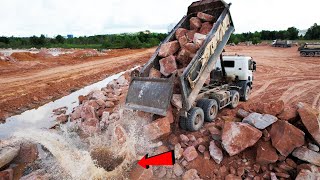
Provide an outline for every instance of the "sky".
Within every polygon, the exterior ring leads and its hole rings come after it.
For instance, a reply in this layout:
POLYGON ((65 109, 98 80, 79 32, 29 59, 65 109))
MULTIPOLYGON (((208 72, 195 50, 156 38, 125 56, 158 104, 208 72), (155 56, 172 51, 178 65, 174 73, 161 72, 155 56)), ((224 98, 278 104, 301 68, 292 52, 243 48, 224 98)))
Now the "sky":
MULTIPOLYGON (((146 30, 150 30, 153 32, 167 32, 170 27, 178 22, 187 12, 187 7, 195 0, 89 0, 0 0, 0 36, 28 36, 44 34, 50 37, 60 34, 64 36, 71 34, 77 36, 131 32, 136 32, 146 30)), ((231 13, 236 29, 236 33, 260 31, 261 30, 283 30, 289 27, 294 26, 302 30, 306 29, 315 23, 320 24, 320 16, 319 12, 320 0, 306 0, 302 1, 290 0, 225 0, 232 3, 231 9, 231 13)))

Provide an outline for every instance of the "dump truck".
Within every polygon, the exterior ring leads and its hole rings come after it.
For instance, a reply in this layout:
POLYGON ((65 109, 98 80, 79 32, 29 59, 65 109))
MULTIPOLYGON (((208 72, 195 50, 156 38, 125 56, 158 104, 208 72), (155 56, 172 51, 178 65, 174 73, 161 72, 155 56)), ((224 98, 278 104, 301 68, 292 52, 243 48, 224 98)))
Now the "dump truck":
POLYGON ((275 40, 272 42, 272 46, 275 47, 280 47, 287 48, 292 47, 292 41, 288 40, 275 40))
POLYGON ((182 106, 179 110, 180 114, 179 124, 182 129, 190 131, 198 131, 203 125, 204 121, 210 122, 214 121, 219 110, 228 106, 234 109, 238 104, 241 97, 244 101, 248 100, 250 92, 252 88, 252 73, 255 69, 255 63, 251 57, 239 56, 223 56, 224 48, 234 30, 234 26, 229 9, 231 5, 226 3, 222 0, 204 0, 193 2, 188 9, 187 15, 183 17, 167 37, 160 45, 149 61, 145 64, 136 77, 132 77, 126 99, 126 107, 132 109, 146 112, 162 116, 166 116, 173 94, 181 96, 182 106), (158 55, 162 45, 175 40, 176 31, 180 28, 184 28, 188 29, 190 25, 190 19, 197 16, 200 13, 206 13, 215 17, 213 27, 207 35, 203 43, 188 65, 180 72, 159 78, 149 77, 152 69, 160 69, 160 62, 162 58, 158 55), (175 91, 179 88, 174 88, 178 83, 180 92, 175 91))
POLYGON ((300 51, 300 55, 303 57, 308 57, 319 56, 320 54, 320 43, 307 43, 303 44, 300 48, 299 46, 298 51, 300 51))

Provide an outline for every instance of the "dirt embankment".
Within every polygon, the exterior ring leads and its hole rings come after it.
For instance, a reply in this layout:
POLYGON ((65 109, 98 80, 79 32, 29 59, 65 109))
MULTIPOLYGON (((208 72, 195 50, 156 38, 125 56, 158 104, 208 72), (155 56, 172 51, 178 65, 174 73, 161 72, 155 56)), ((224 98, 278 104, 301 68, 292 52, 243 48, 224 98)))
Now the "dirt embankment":
POLYGON ((30 60, 18 60, 15 62, 3 62, 0 66, 0 120, 12 115, 17 114, 29 109, 34 108, 56 99, 63 97, 71 92, 103 79, 107 76, 133 67, 139 64, 144 64, 156 49, 152 48, 151 49, 129 50, 131 49, 116 50, 108 51, 105 55, 101 56, 80 58, 76 58, 77 53, 73 53, 69 55, 63 55, 58 57, 38 58, 33 58, 30 60))

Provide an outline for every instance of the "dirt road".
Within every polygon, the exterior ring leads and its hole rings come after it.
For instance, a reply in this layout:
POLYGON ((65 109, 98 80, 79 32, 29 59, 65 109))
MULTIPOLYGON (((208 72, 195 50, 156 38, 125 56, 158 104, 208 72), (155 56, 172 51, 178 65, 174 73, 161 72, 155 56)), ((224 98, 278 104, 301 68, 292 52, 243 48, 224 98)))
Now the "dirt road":
POLYGON ((236 54, 245 55, 252 56, 257 63, 257 71, 254 76, 254 86, 250 102, 259 102, 257 101, 267 102, 271 100, 283 100, 288 105, 294 106, 297 102, 305 102, 320 110, 320 57, 300 57, 297 47, 289 48, 277 48, 266 46, 236 46, 230 47, 225 48, 228 54, 236 54))
POLYGON ((24 63, 24 66, 19 65, 15 66, 8 66, 5 68, 8 73, 0 72, 0 120, 12 115, 22 112, 28 109, 34 108, 66 95, 75 90, 103 79, 107 76, 133 67, 139 64, 144 64, 156 49, 152 48, 151 49, 139 50, 123 50, 119 52, 120 56, 115 56, 103 59, 99 58, 95 60, 91 59, 87 61, 73 61, 61 63, 61 65, 43 62, 35 62, 41 65, 36 68, 33 68, 34 62, 24 63))

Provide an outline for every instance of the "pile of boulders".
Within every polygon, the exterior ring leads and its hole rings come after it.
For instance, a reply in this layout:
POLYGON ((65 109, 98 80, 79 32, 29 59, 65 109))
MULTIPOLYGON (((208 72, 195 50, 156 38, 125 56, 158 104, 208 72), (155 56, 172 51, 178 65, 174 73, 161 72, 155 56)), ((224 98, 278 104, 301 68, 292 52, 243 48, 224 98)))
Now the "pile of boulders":
POLYGON ((152 69, 149 75, 151 77, 155 77, 159 78, 162 76, 167 77, 174 73, 179 69, 183 71, 183 68, 187 67, 190 62, 204 42, 207 36, 213 27, 213 23, 215 19, 212 15, 207 14, 199 12, 196 17, 191 17, 189 20, 189 27, 177 29, 175 33, 175 37, 169 42, 162 44, 159 50, 158 56, 162 59, 159 60, 160 65, 160 69, 152 69))

